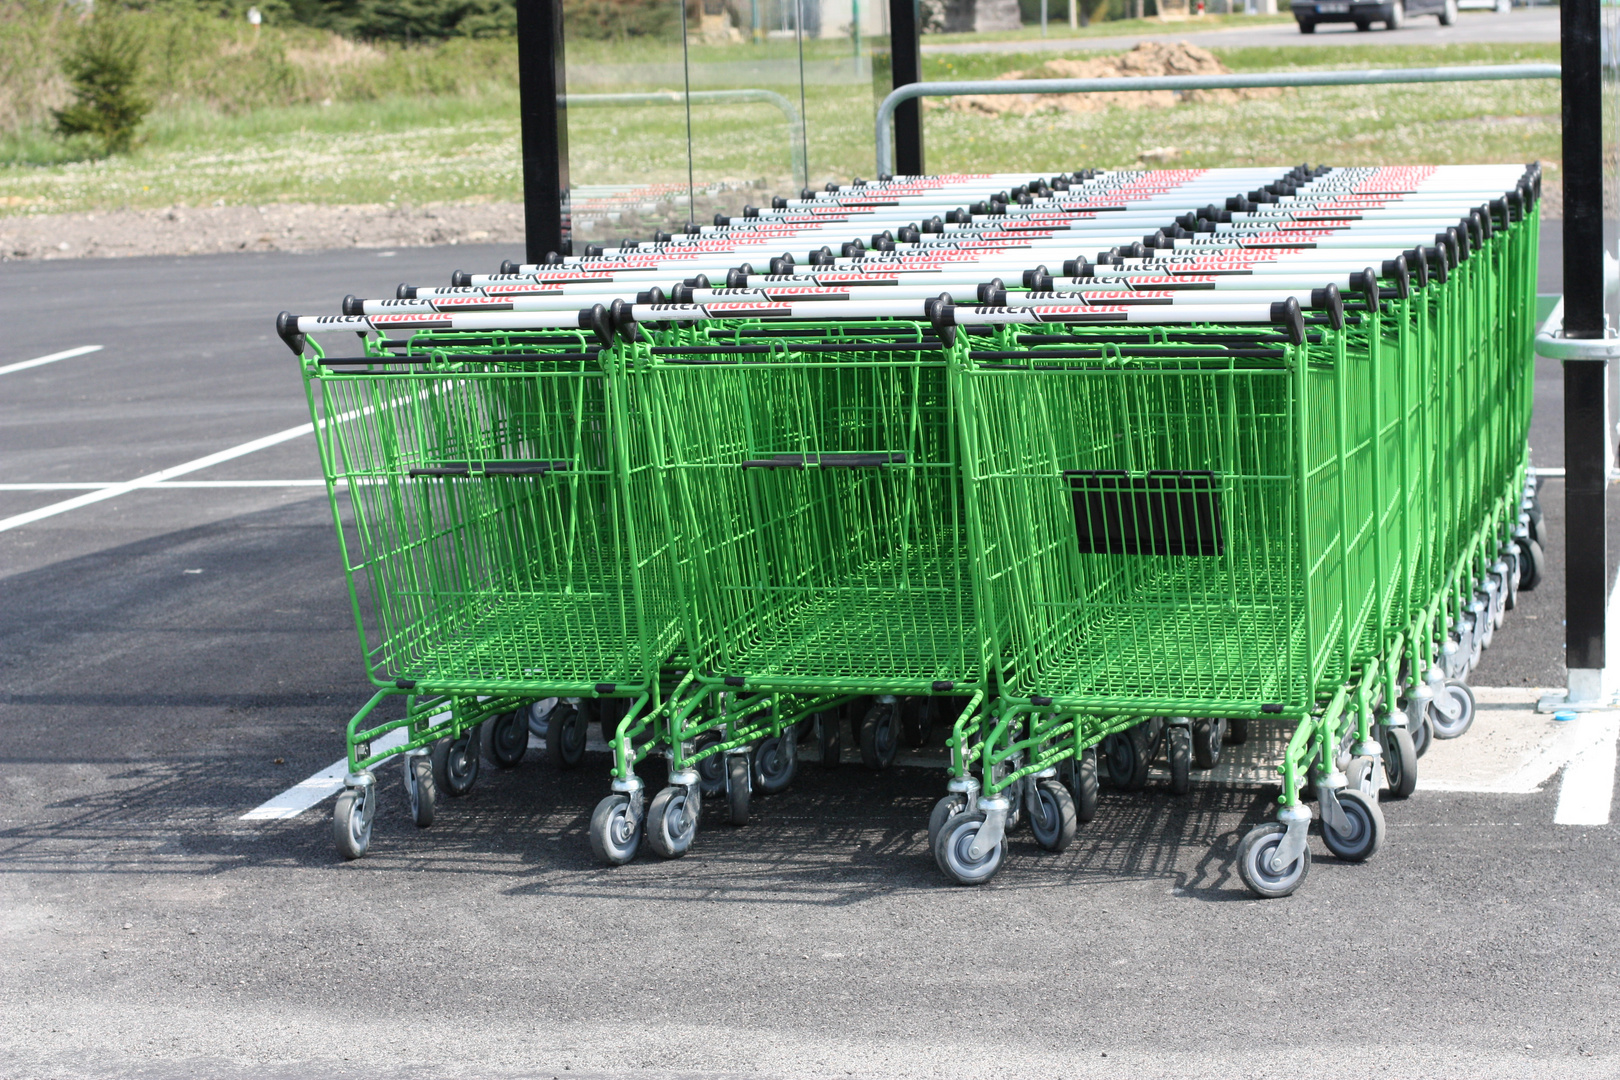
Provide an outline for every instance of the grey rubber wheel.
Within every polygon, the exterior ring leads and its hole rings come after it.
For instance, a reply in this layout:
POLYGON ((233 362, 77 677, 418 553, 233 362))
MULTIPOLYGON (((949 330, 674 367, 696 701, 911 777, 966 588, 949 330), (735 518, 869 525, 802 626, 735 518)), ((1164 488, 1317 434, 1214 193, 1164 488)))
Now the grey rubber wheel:
POLYGON ((1404 727, 1384 727, 1381 733, 1381 742, 1384 753, 1384 765, 1388 793, 1392 798, 1405 799, 1416 790, 1418 769, 1416 748, 1410 731, 1404 727))
POLYGON ((1286 828, 1281 822, 1270 822, 1255 826, 1240 843, 1237 855, 1238 869, 1241 878, 1252 893, 1261 898, 1278 898, 1290 895, 1303 883, 1309 871, 1311 859, 1309 848, 1304 848, 1294 862, 1280 871, 1273 871, 1270 866, 1270 859, 1282 841, 1286 828))
POLYGON ((419 829, 429 827, 434 821, 436 812, 437 790, 432 763, 428 756, 414 755, 406 757, 402 771, 407 797, 413 821, 419 829))
POLYGON ((480 773, 479 732, 476 726, 455 737, 441 740, 434 745, 430 755, 437 791, 456 798, 464 796, 471 790, 480 773))
POLYGON ((589 719, 583 710, 567 702, 560 701, 551 713, 547 724, 546 747, 547 757, 554 767, 563 770, 575 768, 583 759, 588 736, 589 719))
POLYGON ((1520 576, 1518 591, 1532 591, 1540 584, 1545 568, 1545 558, 1542 545, 1532 538, 1519 540, 1520 556, 1520 576))
POLYGON ((1233 718, 1225 721, 1226 727, 1224 741, 1225 745, 1242 745, 1247 742, 1249 735, 1249 721, 1245 719, 1233 718))
POLYGON ((1439 25, 1449 27, 1455 24, 1458 14, 1457 0, 1445 0, 1442 10, 1438 16, 1439 25))
POLYGON ((1544 549, 1547 545, 1547 534, 1544 515, 1538 504, 1533 504, 1526 512, 1528 520, 1526 526, 1530 539, 1544 549))
POLYGON ((1215 767, 1218 763, 1226 732, 1226 719, 1204 719, 1195 722, 1193 726, 1193 756, 1195 767, 1205 770, 1215 767))
POLYGON ((1190 790, 1190 779, 1193 751, 1193 737, 1191 727, 1182 725, 1169 725, 1165 736, 1166 754, 1170 776, 1170 789, 1173 794, 1184 795, 1190 790))
POLYGON ((589 839, 593 852, 600 861, 610 865, 624 865, 632 860, 640 846, 642 830, 641 825, 632 815, 629 796, 617 793, 608 796, 599 802, 593 813, 589 828, 589 839))
POLYGON ((1381 845, 1385 829, 1384 816, 1375 798, 1355 789, 1347 789, 1338 793, 1339 802, 1349 827, 1347 833, 1341 834, 1323 821, 1321 832, 1324 843, 1332 854, 1345 861, 1362 862, 1374 855, 1381 845))
POLYGON ((936 863, 950 880, 959 885, 979 885, 991 879, 999 869, 1004 855, 1005 841, 998 843, 976 860, 971 857, 970 850, 975 839, 987 820, 983 810, 955 815, 940 831, 935 848, 936 863))
POLYGON ((1074 799, 1067 788, 1055 779, 1046 779, 1037 782, 1035 794, 1035 808, 1030 816, 1031 831, 1038 844, 1047 851, 1062 852, 1076 835, 1078 821, 1074 799))
POLYGON ((758 744, 753 755, 755 783, 762 794, 776 794, 786 789, 791 783, 796 773, 797 765, 796 743, 790 730, 779 737, 767 737, 758 744))
POLYGON ((355 860, 365 856, 371 841, 375 799, 374 785, 361 788, 347 788, 339 794, 334 810, 332 823, 334 840, 341 855, 347 860, 355 860))
POLYGON ((966 796, 956 791, 946 795, 936 802, 931 812, 928 825, 929 850, 933 851, 937 843, 939 833, 948 821, 965 810, 967 805, 966 796))
POLYGON ((1428 750, 1433 740, 1432 725, 1425 710, 1425 715, 1415 727, 1409 725, 1408 730, 1414 745, 1414 752, 1417 758, 1421 758, 1428 750))
POLYGON ((1427 717, 1432 726, 1433 737, 1439 739, 1453 739, 1465 734, 1470 728, 1475 716, 1475 700, 1471 689, 1463 682, 1449 678, 1437 694, 1435 702, 1430 704, 1427 717), (1445 695, 1445 704, 1449 704, 1456 717, 1448 716, 1446 710, 1442 708, 1441 695, 1445 695))
POLYGON ((914 749, 924 748, 931 740, 934 727, 936 704, 935 699, 928 697, 910 697, 900 701, 901 717, 901 738, 905 745, 914 749))
POLYGON ((1088 747, 1075 761, 1073 775, 1073 793, 1075 797, 1077 821, 1083 824, 1095 819, 1099 803, 1098 757, 1096 747, 1088 747))
POLYGON ((842 746, 842 718, 836 710, 830 710, 817 714, 819 750, 822 768, 837 768, 841 762, 842 746))
POLYGON ((1108 764, 1108 774, 1113 786, 1126 791, 1141 791, 1146 785, 1149 769, 1149 761, 1139 739, 1133 736, 1132 732, 1139 730, 1143 725, 1129 731, 1116 733, 1107 737, 1101 745, 1108 764))
MULTIPOLYGON (((695 768, 699 775, 701 791, 706 796, 715 796, 724 791, 726 782, 724 754, 717 752, 701 759, 696 763, 695 768)), ((694 744, 694 753, 702 751, 723 741, 719 732, 711 731, 700 735, 694 744)))
POLYGON ((510 769, 520 764, 526 753, 530 734, 525 709, 497 715, 481 725, 484 756, 499 768, 510 769))
POLYGON ((860 726, 860 737, 862 761, 868 769, 885 770, 894 760, 898 750, 900 729, 898 703, 875 701, 865 714, 860 726))
POLYGON ((726 793, 729 824, 736 826, 747 825, 749 818, 750 796, 750 767, 747 756, 743 754, 728 754, 725 759, 726 777, 726 793))
POLYGON ((1405 10, 1403 0, 1394 0, 1390 7, 1389 17, 1384 20, 1386 30, 1393 31, 1401 29, 1405 22, 1405 10))
POLYGON ((679 858, 688 852, 696 833, 701 805, 688 806, 694 799, 687 789, 671 786, 661 790, 649 806, 645 826, 646 840, 654 853, 665 859, 679 858))

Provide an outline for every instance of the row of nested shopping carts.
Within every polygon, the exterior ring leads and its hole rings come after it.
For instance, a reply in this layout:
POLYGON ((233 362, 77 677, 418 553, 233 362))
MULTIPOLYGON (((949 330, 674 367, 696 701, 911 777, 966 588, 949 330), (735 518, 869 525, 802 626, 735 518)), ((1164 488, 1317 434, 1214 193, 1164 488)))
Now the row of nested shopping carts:
POLYGON ((332 825, 342 854, 358 858, 371 844, 377 766, 398 755, 415 822, 431 823, 438 795, 466 792, 484 759, 514 766, 536 732, 558 766, 579 764, 594 723, 612 752, 611 791, 591 817, 590 845, 606 863, 688 851, 707 795, 737 824, 748 820, 751 793, 780 791, 809 758, 836 765, 847 739, 875 769, 942 730, 949 778, 927 826, 934 859, 951 881, 980 884, 999 869, 1008 831, 1026 820, 1039 846, 1060 851, 1097 809, 1099 776, 1139 789, 1160 761, 1175 792, 1256 724, 1286 724, 1277 815, 1242 839, 1237 870, 1256 895, 1286 896, 1307 876, 1313 797, 1325 848, 1343 860, 1368 859, 1385 833, 1380 798, 1409 795, 1428 739, 1461 735, 1474 714, 1465 678, 1517 596, 1541 575, 1540 517, 1527 457, 1540 169, 1518 166, 1200 170, 882 178, 812 191, 703 226, 486 275, 455 273, 451 287, 401 286, 395 299, 344 299, 342 316, 280 316, 277 329, 300 359, 374 696, 348 724, 348 777, 332 825), (353 332, 360 350, 329 354, 311 336, 353 332), (668 782, 649 799, 641 773, 665 758, 668 782))

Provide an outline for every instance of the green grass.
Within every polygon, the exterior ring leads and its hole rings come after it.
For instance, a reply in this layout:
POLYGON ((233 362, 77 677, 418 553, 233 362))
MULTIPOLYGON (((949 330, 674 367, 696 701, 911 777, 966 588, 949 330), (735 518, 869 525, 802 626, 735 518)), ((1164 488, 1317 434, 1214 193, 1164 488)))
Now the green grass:
MULTIPOLYGON (((413 203, 521 198, 517 97, 496 86, 476 95, 386 98, 374 101, 270 107, 229 114, 198 106, 161 110, 149 120, 145 145, 132 155, 103 161, 73 160, 75 150, 38 131, 1 138, 0 213, 34 213, 215 203, 413 203)), ((1370 88, 1303 88, 1233 106, 1182 104, 1171 109, 985 118, 942 108, 929 109, 925 128, 930 171, 1054 170, 1131 165, 1148 148, 1174 147, 1176 165, 1205 167, 1319 161, 1337 164, 1554 160, 1559 157, 1559 87, 1551 81, 1370 88)), ((573 111, 570 154, 575 183, 685 182, 684 109, 653 107, 573 111)), ((778 188, 788 183, 787 126, 773 107, 694 108, 699 178, 778 188)), ((1217 54, 1234 70, 1557 61, 1557 45, 1440 47, 1275 48, 1224 50, 1217 54)), ((807 88, 811 181, 871 174, 873 89, 869 82, 834 80, 807 88)), ((925 78, 987 78, 1004 71, 1033 68, 1052 54, 973 54, 924 57, 925 78)), ((663 81, 649 73, 645 86, 656 89, 663 81)), ((632 58, 604 55, 603 62, 633 62, 632 58)))

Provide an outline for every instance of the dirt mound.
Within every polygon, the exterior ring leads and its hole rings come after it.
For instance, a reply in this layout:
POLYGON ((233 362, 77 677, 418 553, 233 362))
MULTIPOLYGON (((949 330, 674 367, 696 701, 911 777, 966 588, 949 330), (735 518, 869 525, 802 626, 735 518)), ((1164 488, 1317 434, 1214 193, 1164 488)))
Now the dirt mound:
MULTIPOLYGON (((1280 89, 1254 89, 1042 94, 972 95, 946 99, 948 108, 983 115, 1028 115, 1059 112, 1090 113, 1111 107, 1134 109, 1170 107, 1181 101, 1228 103, 1249 99, 1276 97, 1280 89)), ((1211 52, 1186 42, 1170 45, 1145 41, 1126 53, 1083 60, 1060 58, 1046 61, 1036 69, 1009 72, 997 77, 998 81, 1015 79, 1148 77, 1231 73, 1211 52)))

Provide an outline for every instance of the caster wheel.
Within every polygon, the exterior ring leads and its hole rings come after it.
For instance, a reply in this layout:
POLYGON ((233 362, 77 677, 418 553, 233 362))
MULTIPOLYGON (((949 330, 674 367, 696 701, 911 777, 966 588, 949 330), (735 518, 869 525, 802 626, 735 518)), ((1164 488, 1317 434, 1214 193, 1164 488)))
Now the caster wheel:
POLYGON ((746 753, 727 754, 725 758, 728 822, 734 826, 746 825, 749 819, 750 789, 750 766, 746 753))
POLYGON ((1415 790, 1417 785, 1417 753, 1411 733, 1406 727, 1385 727, 1381 733, 1381 741, 1384 752, 1384 764, 1388 795, 1393 798, 1400 799, 1408 798, 1415 790))
POLYGON ((1292 894, 1306 878, 1312 857, 1306 847, 1294 862, 1280 871, 1271 869, 1271 857, 1280 844, 1287 827, 1278 821, 1255 826, 1240 843, 1237 857, 1239 874, 1247 887, 1260 898, 1279 898, 1292 894))
POLYGON ((997 844, 977 859, 972 858, 970 852, 975 839, 986 820, 986 815, 982 810, 953 816, 940 831, 935 848, 936 863, 949 879, 959 885, 978 885, 990 880, 1001 866, 1006 841, 997 844))
POLYGON ((900 714, 900 740, 907 747, 917 749, 925 747, 931 739, 935 704, 932 698, 922 697, 902 698, 899 704, 900 714))
POLYGON ((842 718, 836 711, 828 711, 817 714, 818 737, 822 768, 837 768, 841 762, 842 746, 842 718))
POLYGON ((1527 528, 1530 540, 1537 544, 1544 550, 1547 545, 1547 535, 1543 512, 1537 503, 1533 503, 1526 512, 1528 517, 1527 528))
POLYGON ((755 782, 761 794, 775 794, 787 789, 796 774, 797 762, 796 744, 791 732, 786 732, 780 737, 767 737, 759 743, 754 753, 754 772, 755 782))
POLYGON ((788 730, 788 734, 792 737, 796 744, 805 742, 815 734, 815 724, 813 715, 796 721, 788 730))
POLYGON ((1533 539, 1519 539, 1520 559, 1520 576, 1518 591, 1532 591, 1540 584, 1545 568, 1545 557, 1542 545, 1533 539))
POLYGON ((897 702, 874 702, 863 718, 860 727, 861 754, 863 763, 868 769, 885 770, 894 760, 898 750, 900 721, 897 702))
POLYGON ((1180 725, 1170 725, 1166 733, 1166 755, 1168 762, 1170 777, 1170 789, 1173 794, 1184 795, 1190 790, 1190 777, 1193 753, 1193 734, 1190 726, 1180 725))
POLYGON ((1385 829, 1384 817, 1376 799, 1359 790, 1347 789, 1338 793, 1340 805, 1348 822, 1349 831, 1342 835, 1323 821, 1322 838, 1330 852, 1340 859, 1353 862, 1362 862, 1371 857, 1380 847, 1385 829))
POLYGON ((413 821, 418 828, 426 828, 434 822, 436 808, 437 792, 432 762, 427 755, 412 755, 405 758, 403 772, 405 790, 413 821))
POLYGON ((1453 739, 1465 734, 1474 720, 1475 710, 1475 700, 1471 690, 1465 683, 1453 679, 1446 682, 1428 709, 1428 718, 1432 726, 1434 739, 1453 739))
POLYGON ((1193 727, 1193 759, 1197 768, 1205 770, 1213 768, 1218 763, 1220 754, 1226 735, 1227 720, 1222 719, 1197 721, 1193 727))
POLYGON ((546 740, 547 756, 553 766, 559 769, 570 769, 575 767, 583 760, 588 734, 589 719, 582 709, 565 701, 560 701, 549 716, 546 740))
POLYGON ((503 770, 517 766, 523 759, 528 748, 529 730, 525 709, 498 715, 482 724, 482 749, 484 757, 503 770))
POLYGON ((598 722, 602 740, 611 746, 617 736, 619 725, 629 713, 630 700, 622 698, 608 698, 599 700, 597 707, 598 722))
POLYGON ((436 790, 457 798, 464 796, 470 791, 478 777, 480 768, 478 751, 479 733, 476 727, 455 737, 441 740, 435 744, 430 755, 436 790))
POLYGON ((1225 720, 1226 730, 1224 740, 1225 745, 1243 745, 1247 741, 1249 733, 1249 721, 1245 719, 1234 719, 1225 720))
POLYGON ((1433 740, 1433 733, 1432 724, 1426 712, 1420 722, 1414 727, 1409 726, 1408 731, 1413 740, 1415 757, 1421 758, 1427 751, 1433 740))
POLYGON ((1149 768, 1148 758, 1138 739, 1131 734, 1137 729, 1107 736, 1102 745, 1108 768, 1108 775, 1113 786, 1125 791, 1141 791, 1146 785, 1149 768))
POLYGON ((333 815, 333 834, 337 848, 345 859, 354 860, 363 857, 369 848, 376 799, 374 785, 361 788, 347 788, 338 796, 333 815))
POLYGON ((1040 780, 1036 785, 1034 807, 1030 815, 1030 827, 1036 841, 1042 848, 1054 852, 1062 852, 1073 839, 1077 830, 1077 812, 1074 799, 1066 787, 1054 779, 1040 780))
POLYGON ((637 852, 642 838, 641 823, 633 817, 628 796, 621 794, 612 794, 601 800, 593 813, 589 828, 589 838, 592 850, 599 860, 609 865, 623 865, 631 861, 637 852))
POLYGON ((929 850, 933 851, 937 844, 939 834, 947 822, 964 811, 967 804, 966 798, 962 793, 951 792, 937 801, 931 812, 928 825, 929 850))
POLYGON ((1503 605, 1504 611, 1512 611, 1516 606, 1517 594, 1520 586, 1521 572, 1520 548, 1514 544, 1502 555, 1507 567, 1503 605))
POLYGON ((701 796, 686 788, 671 786, 663 789, 654 798, 648 809, 645 830, 648 845, 660 857, 668 859, 678 858, 687 853, 696 834, 701 806, 701 796))
POLYGON ((1098 758, 1096 747, 1089 747, 1074 762, 1072 774, 1072 791, 1075 800, 1078 823, 1088 823, 1096 817, 1099 800, 1098 758))
MULTIPOLYGON (((723 753, 714 753, 697 761, 695 768, 699 775, 701 792, 706 796, 715 796, 724 791, 726 782, 725 762, 723 753)), ((694 744, 694 752, 700 752, 723 741, 723 737, 715 730, 700 735, 694 744)))

